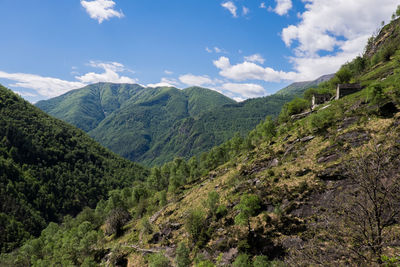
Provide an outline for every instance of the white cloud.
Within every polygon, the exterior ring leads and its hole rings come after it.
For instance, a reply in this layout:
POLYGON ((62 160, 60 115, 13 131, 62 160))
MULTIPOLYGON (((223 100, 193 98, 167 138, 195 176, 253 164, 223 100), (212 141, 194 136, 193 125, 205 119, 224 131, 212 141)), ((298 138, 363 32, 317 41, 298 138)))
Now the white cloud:
POLYGON ((89 1, 81 0, 81 5, 84 7, 91 18, 97 20, 100 25, 104 20, 107 20, 113 17, 116 17, 121 18, 125 15, 120 11, 114 10, 115 2, 111 0, 99 0, 89 1))
POLYGON ((236 18, 237 16, 238 18, 237 13, 237 8, 235 4, 231 1, 228 1, 223 3, 222 2, 221 6, 228 10, 232 15, 232 16, 236 18))
POLYGON ((208 53, 212 53, 213 51, 208 47, 205 48, 205 49, 208 53))
POLYGON ((222 85, 222 89, 235 93, 239 94, 244 97, 246 98, 257 97, 265 95, 266 91, 265 90, 261 85, 250 83, 226 83, 222 85))
POLYGON ((214 47, 214 51, 217 53, 220 53, 224 51, 220 48, 216 47, 214 47))
MULTIPOLYGON (((292 7, 292 1, 290 0, 275 0, 276 4, 276 6, 273 10, 276 14, 281 15, 281 16, 287 14, 288 12, 292 7)), ((309 0, 304 0, 307 1, 309 0)))
POLYGON ((177 86, 179 83, 174 79, 162 78, 160 82, 159 83, 151 84, 147 84, 146 87, 177 87, 177 86))
POLYGON ((21 73, 9 73, 0 71, 0 78, 10 80, 16 82, 8 86, 12 87, 16 87, 32 89, 38 92, 40 95, 48 97, 54 97, 64 93, 70 90, 82 87, 87 85, 81 82, 77 82, 67 81, 56 78, 39 76, 40 75, 21 73))
MULTIPOLYGON (((25 88, 34 90, 41 96, 48 98, 58 96, 71 90, 83 87, 91 83, 103 82, 124 83, 134 83, 138 80, 124 76, 120 76, 119 73, 125 71, 132 72, 122 64, 117 62, 103 62, 91 61, 88 66, 104 69, 103 73, 90 72, 80 76, 74 76, 78 81, 69 81, 56 78, 24 73, 8 73, 0 70, 0 78, 1 78, 13 81, 16 83, 9 84, 10 87, 25 88)), ((25 94, 26 95, 20 94, 24 96, 34 96, 25 94)))
POLYGON ((252 54, 254 55, 246 56, 244 57, 245 61, 253 62, 257 63, 264 64, 265 60, 260 54, 252 54))
POLYGON ((39 96, 37 94, 24 91, 13 91, 16 93, 20 95, 20 96, 31 97, 35 97, 39 96))
POLYGON ((304 80, 316 78, 320 75, 335 72, 341 65, 362 53, 368 39, 376 29, 382 20, 390 18, 398 3, 391 0, 365 0, 361 1, 357 0, 307 0, 305 6, 306 11, 300 14, 300 22, 296 25, 290 25, 282 30, 282 39, 288 47, 294 48, 295 56, 290 58, 296 72, 298 73, 297 78, 304 80), (320 56, 320 51, 327 51, 328 55, 320 56), (292 47, 295 42, 296 46, 292 47))
POLYGON ((117 83, 134 83, 138 80, 125 76, 120 76, 119 73, 127 70, 122 63, 114 62, 102 62, 90 61, 89 65, 92 67, 104 69, 104 73, 100 73, 90 72, 85 74, 81 76, 76 76, 75 78, 80 81, 84 83, 110 82, 117 83))
POLYGON ((194 86, 201 86, 207 84, 213 84, 213 81, 207 76, 198 76, 190 74, 186 74, 179 77, 180 82, 181 82, 187 85, 194 86))
POLYGON ((233 99, 237 102, 241 102, 245 100, 245 98, 239 97, 233 97, 233 99))
POLYGON ((265 2, 262 2, 259 7, 259 8, 263 9, 267 9, 265 2))
POLYGON ((242 8, 242 13, 243 15, 247 15, 250 11, 250 9, 244 6, 242 8))
POLYGON ((289 72, 277 71, 271 68, 267 67, 263 67, 252 62, 246 61, 235 65, 231 65, 229 58, 225 57, 221 57, 213 62, 215 66, 221 70, 219 73, 223 77, 238 81, 251 80, 261 80, 269 82, 279 82, 283 80, 293 80, 298 75, 293 72, 289 72))
POLYGON ((172 75, 173 73, 173 72, 168 70, 164 70, 164 73, 168 75, 172 75))

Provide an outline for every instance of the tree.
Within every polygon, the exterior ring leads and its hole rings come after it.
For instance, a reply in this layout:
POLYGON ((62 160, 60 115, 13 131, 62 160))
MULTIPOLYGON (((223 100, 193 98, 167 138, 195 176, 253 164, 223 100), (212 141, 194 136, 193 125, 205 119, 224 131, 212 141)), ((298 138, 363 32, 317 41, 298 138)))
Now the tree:
POLYGON ((204 212, 200 209, 194 209, 189 211, 185 221, 185 228, 193 242, 196 243, 199 241, 204 233, 205 223, 205 219, 204 212))
POLYGON ((240 202, 235 208, 239 210, 239 214, 235 217, 235 223, 239 225, 246 225, 248 226, 248 230, 249 234, 251 230, 250 222, 250 218, 255 215, 260 208, 260 198, 256 195, 243 195, 240 202))
POLYGON ((336 73, 335 78, 337 78, 338 83, 348 83, 352 77, 352 74, 350 70, 347 66, 344 66, 336 73))
POLYGON ((212 191, 208 193, 208 197, 205 203, 206 208, 209 210, 210 215, 215 216, 218 208, 220 199, 219 195, 216 191, 212 191))
POLYGON ((106 221, 106 233, 110 235, 115 233, 116 237, 120 236, 122 233, 122 229, 125 224, 131 219, 131 215, 130 214, 126 209, 122 208, 119 207, 112 210, 106 221))
POLYGON ((185 243, 183 243, 183 242, 179 244, 176 251, 176 255, 175 259, 176 265, 178 267, 183 267, 190 266, 191 262, 189 254, 190 252, 188 248, 185 243))
POLYGON ((350 230, 352 243, 354 247, 353 251, 360 257, 367 261, 381 262, 384 247, 388 245, 388 239, 390 235, 391 227, 394 223, 400 219, 400 161, 398 157, 398 153, 390 153, 394 150, 384 148, 383 145, 374 144, 368 147, 367 151, 362 151, 357 157, 348 167, 348 176, 351 183, 351 191, 344 196, 344 200, 341 203, 341 210, 344 215, 345 223, 350 230))

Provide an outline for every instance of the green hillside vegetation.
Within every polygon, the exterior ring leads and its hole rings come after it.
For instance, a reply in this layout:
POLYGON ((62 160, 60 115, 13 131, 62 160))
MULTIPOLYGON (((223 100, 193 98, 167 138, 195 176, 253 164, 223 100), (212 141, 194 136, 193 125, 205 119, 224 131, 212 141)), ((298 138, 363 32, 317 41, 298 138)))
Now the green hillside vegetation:
POLYGON ((100 83, 76 90, 52 99, 38 102, 37 106, 49 114, 66 121, 86 131, 96 140, 109 149, 130 160, 153 166, 162 164, 172 160, 177 156, 187 159, 193 156, 197 156, 215 146, 219 145, 233 137, 236 132, 244 136, 268 115, 277 116, 283 105, 297 95, 301 95, 305 89, 315 85, 330 77, 326 76, 312 82, 301 83, 291 86, 292 90, 282 94, 252 99, 239 103, 212 90, 198 87, 192 87, 182 90, 170 87, 150 88, 144 88, 138 85, 100 83))
POLYGON ((0 252, 8 252, 17 247, 32 236, 37 236, 50 221, 60 222, 65 214, 76 215, 85 207, 94 207, 99 200, 107 197, 108 192, 112 189, 130 186, 135 180, 141 180, 146 176, 147 170, 108 151, 95 142, 83 132, 57 119, 51 117, 0 85, 0 252))
POLYGON ((269 117, 243 138, 237 135, 227 142, 186 162, 179 158, 160 167, 153 167, 148 178, 134 186, 111 192, 107 201, 100 201, 95 209, 86 209, 74 219, 67 217, 60 226, 52 223, 44 230, 39 238, 28 241, 19 249, 10 254, 3 254, 0 262, 5 265, 24 266, 78 265, 85 266, 110 265, 139 266, 271 266, 396 266, 400 263, 398 242, 400 233, 400 111, 400 43, 396 40, 400 33, 400 20, 395 20, 384 28, 369 44, 364 55, 344 65, 331 81, 322 84, 313 91, 333 91, 339 82, 361 82, 364 87, 362 91, 321 105, 307 117, 293 121, 288 114, 307 110, 304 99, 296 99, 284 107, 277 121, 269 117), (396 47, 389 58, 383 56, 377 61, 376 56, 392 46, 396 47), (357 67, 360 60, 364 62, 361 69, 357 67))

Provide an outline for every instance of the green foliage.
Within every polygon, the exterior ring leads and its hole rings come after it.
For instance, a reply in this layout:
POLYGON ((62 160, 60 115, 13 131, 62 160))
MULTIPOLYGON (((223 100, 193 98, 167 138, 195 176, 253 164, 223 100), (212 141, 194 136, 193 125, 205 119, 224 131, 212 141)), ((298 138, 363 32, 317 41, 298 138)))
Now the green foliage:
POLYGON ((190 252, 186 244, 184 243, 179 243, 179 244, 176 250, 176 254, 175 261, 176 267, 185 267, 190 266, 191 262, 189 254, 190 252))
POLYGON ((251 267, 251 261, 248 255, 246 254, 242 254, 238 255, 232 265, 232 267, 251 267))
POLYGON ((7 252, 19 246, 31 235, 37 236, 49 221, 58 221, 66 214, 76 215, 86 206, 93 208, 100 199, 107 197, 108 191, 117 188, 126 187, 136 180, 142 180, 147 174, 147 170, 135 164, 121 158, 103 148, 81 131, 63 122, 52 118, 22 99, 6 88, 0 86, 0 148, 0 219, 2 223, 0 227, 0 251, 7 252))
POLYGON ((208 260, 203 260, 205 261, 200 261, 194 265, 197 267, 215 267, 216 265, 212 263, 212 262, 208 260))
POLYGON ((269 262, 269 261, 267 256, 262 255, 260 256, 256 256, 253 260, 253 267, 269 267, 273 265, 269 262))
MULTIPOLYGON (((179 90, 175 88, 144 88, 138 85, 99 83, 72 91, 52 99, 38 102, 37 106, 52 115, 68 122, 86 131, 94 138, 106 147, 128 159, 150 165, 159 165, 170 161, 176 156, 181 156, 186 159, 201 153, 221 144, 234 136, 237 131, 241 137, 246 134, 268 115, 276 117, 279 113, 283 104, 293 99, 294 95, 300 95, 305 88, 288 92, 283 94, 248 100, 238 103, 212 90, 196 87, 179 90)), ((158 191, 166 182, 155 173, 149 183, 158 191)))
POLYGON ((259 197, 256 195, 247 194, 242 196, 239 204, 234 207, 238 210, 239 210, 239 214, 235 217, 235 223, 239 225, 247 225, 248 227, 249 233, 250 231, 250 219, 251 217, 256 215, 260 208, 261 201, 259 197))
POLYGON ((205 233, 205 216, 204 212, 200 209, 192 209, 194 210, 189 210, 185 220, 185 228, 189 235, 193 243, 201 242, 204 237, 205 233))
POLYGON ((352 77, 353 76, 351 71, 349 67, 345 65, 335 74, 335 79, 337 79, 337 83, 342 84, 351 82, 350 81, 350 80, 352 77))
POLYGON ((212 191, 208 193, 208 197, 205 204, 206 208, 208 209, 210 214, 213 216, 215 216, 217 212, 219 205, 220 198, 218 193, 216 191, 212 191))
POLYGON ((169 260, 161 253, 157 253, 149 255, 148 259, 149 265, 147 266, 152 267, 169 267, 171 266, 169 260))
POLYGON ((284 105, 279 116, 279 121, 282 122, 288 121, 290 116, 296 114, 303 112, 305 110, 310 107, 311 103, 305 99, 297 97, 296 98, 289 102, 284 105))

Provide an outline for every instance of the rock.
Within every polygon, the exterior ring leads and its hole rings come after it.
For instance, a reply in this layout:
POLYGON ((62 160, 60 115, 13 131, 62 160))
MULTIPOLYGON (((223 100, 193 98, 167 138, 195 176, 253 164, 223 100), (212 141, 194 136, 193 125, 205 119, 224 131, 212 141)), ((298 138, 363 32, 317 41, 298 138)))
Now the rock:
POLYGON ((281 243, 284 248, 288 249, 293 248, 300 249, 302 245, 303 241, 301 238, 297 237, 287 237, 283 239, 281 243))
POLYGON ((325 181, 332 181, 341 180, 345 178, 345 174, 344 169, 342 165, 334 165, 323 170, 318 173, 317 172, 317 177, 325 181))
POLYGON ((227 252, 223 253, 221 263, 222 266, 230 266, 230 265, 234 258, 235 259, 238 254, 238 249, 236 248, 232 248, 227 252))
POLYGON ((312 111, 307 111, 309 112, 306 112, 298 114, 292 115, 291 118, 292 120, 296 120, 306 117, 312 113, 312 111))
POLYGON ((308 168, 304 168, 304 169, 298 171, 294 174, 298 177, 303 176, 310 172, 312 170, 308 168))
POLYGON ((276 158, 275 158, 270 162, 272 163, 268 166, 272 167, 275 167, 279 165, 279 160, 276 158))
POLYGON ((309 135, 311 136, 307 136, 300 139, 301 142, 307 142, 315 138, 315 136, 309 135))
POLYGON ((339 155, 337 154, 332 154, 330 155, 321 157, 317 159, 317 163, 322 163, 326 162, 325 163, 337 160, 339 157, 339 155))
POLYGON ((349 143, 351 147, 355 148, 360 146, 370 139, 370 135, 364 131, 362 130, 355 130, 343 134, 338 137, 337 136, 336 142, 345 143, 349 143))

